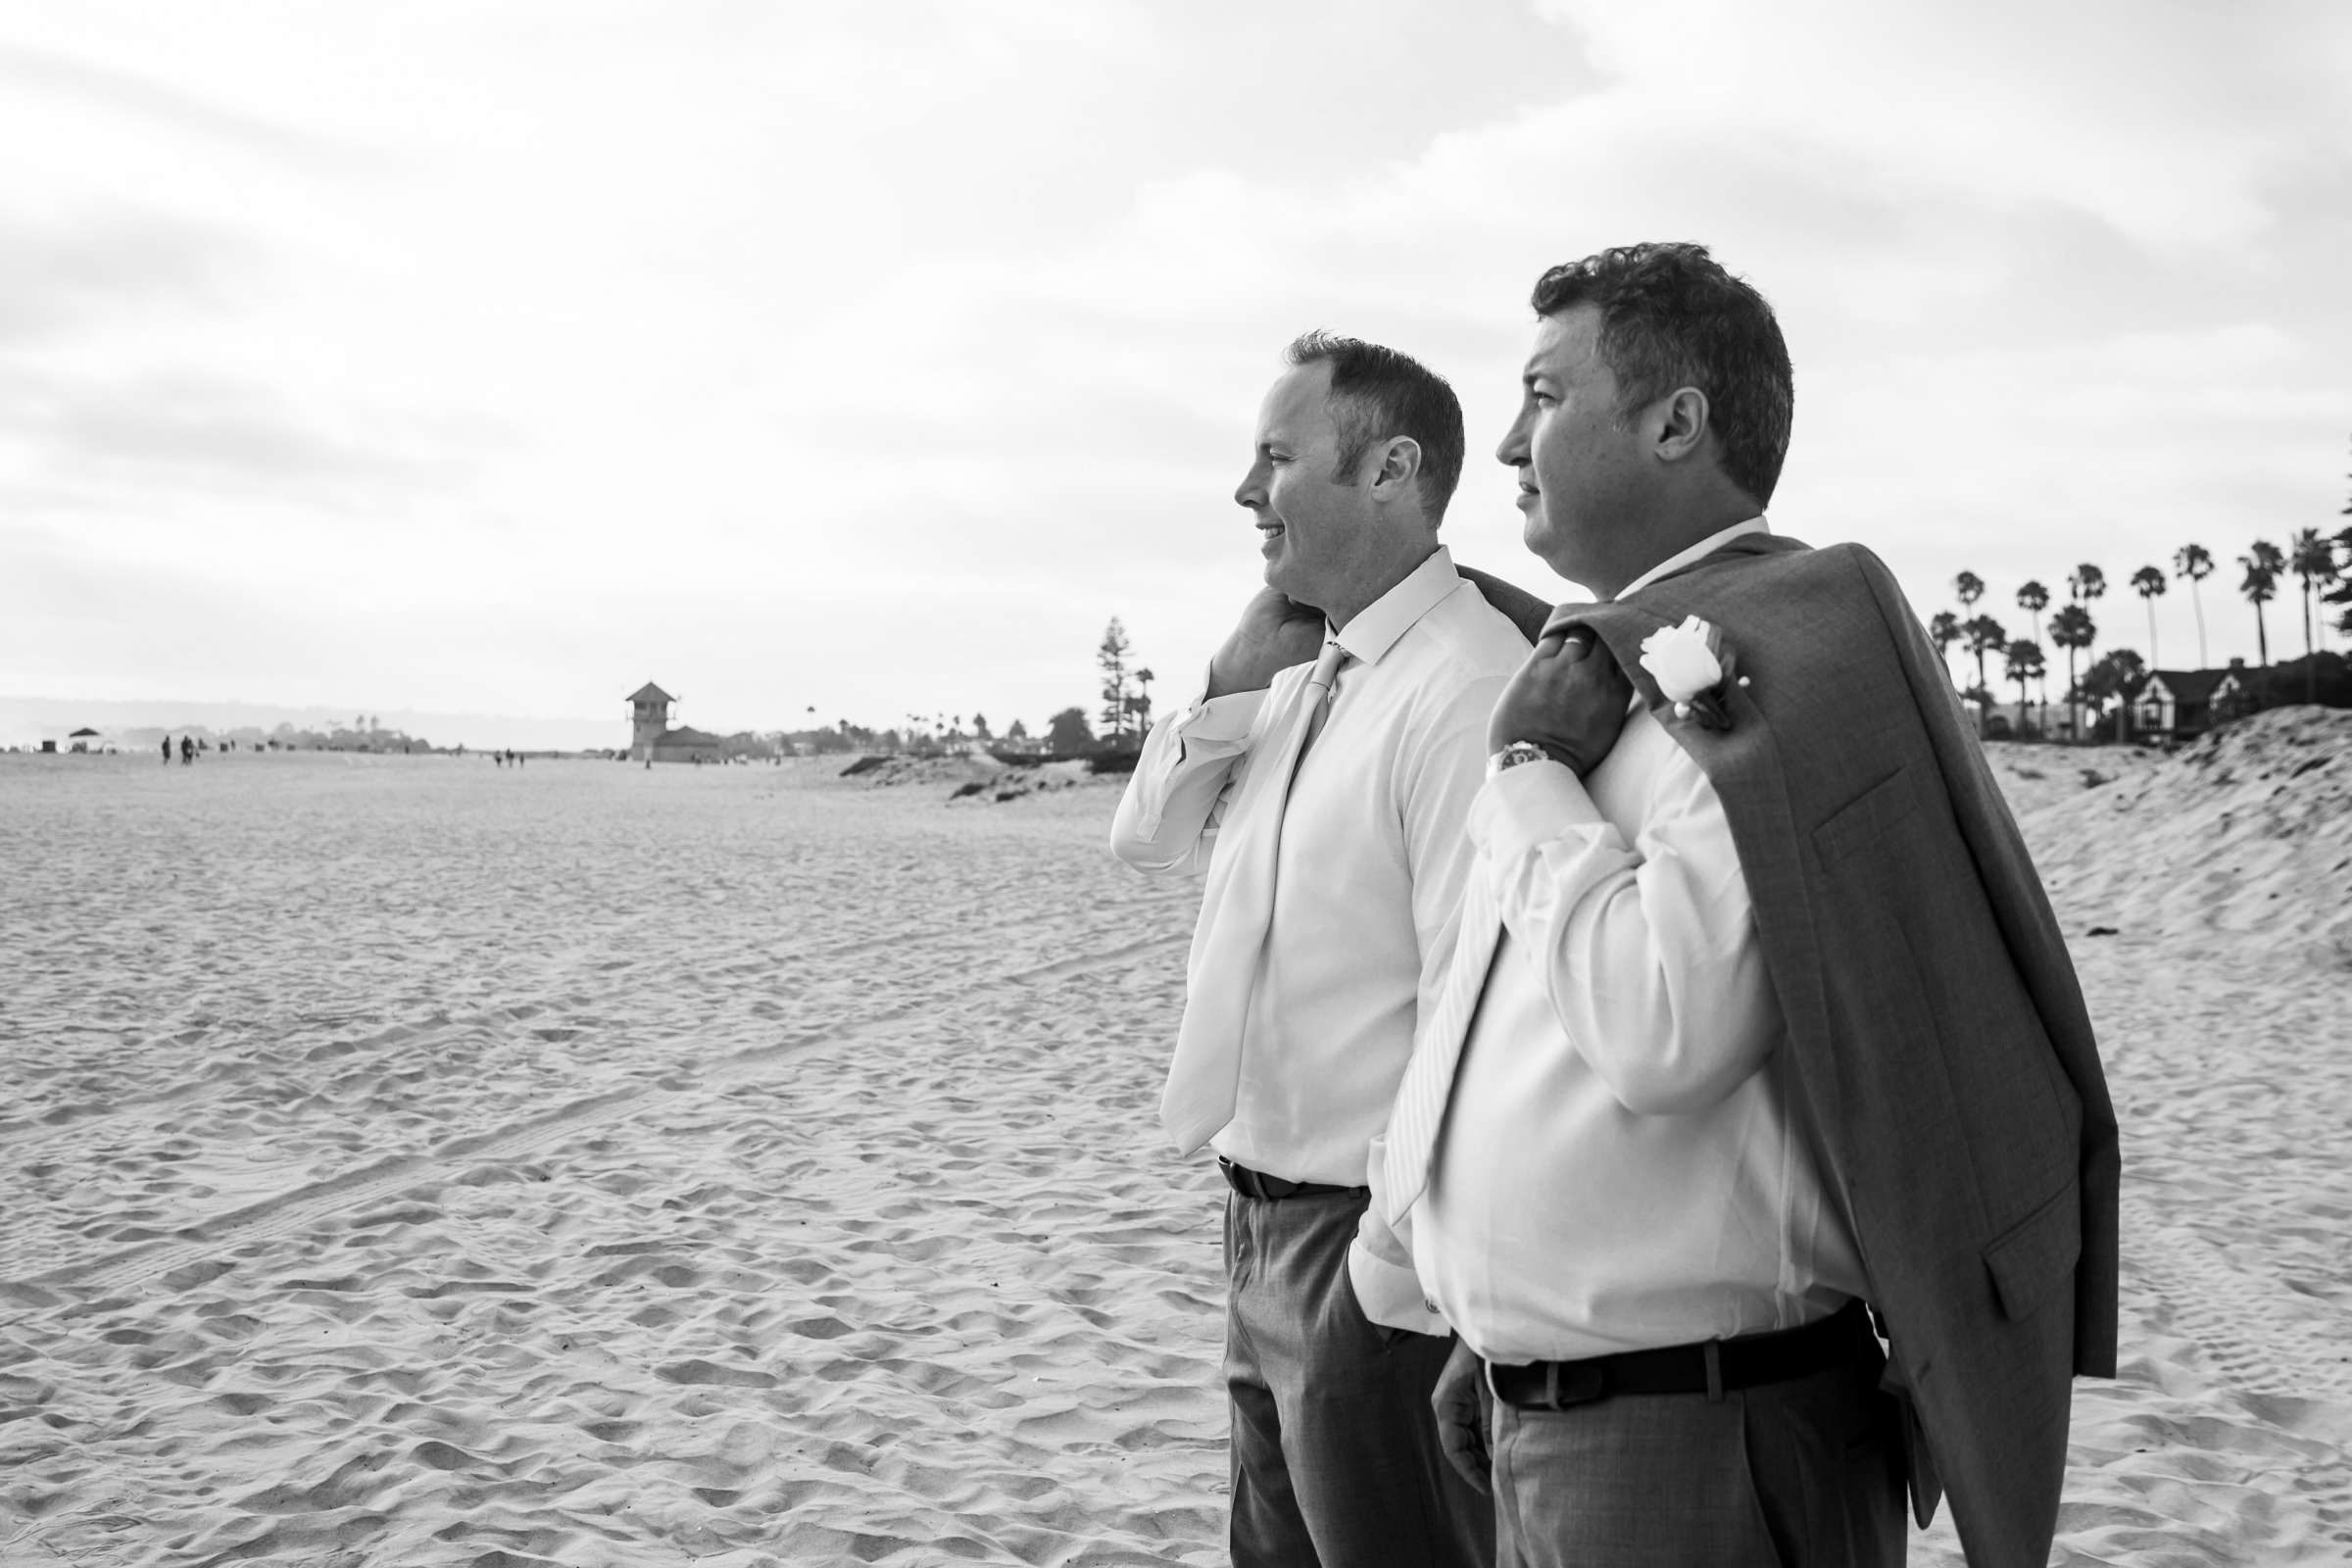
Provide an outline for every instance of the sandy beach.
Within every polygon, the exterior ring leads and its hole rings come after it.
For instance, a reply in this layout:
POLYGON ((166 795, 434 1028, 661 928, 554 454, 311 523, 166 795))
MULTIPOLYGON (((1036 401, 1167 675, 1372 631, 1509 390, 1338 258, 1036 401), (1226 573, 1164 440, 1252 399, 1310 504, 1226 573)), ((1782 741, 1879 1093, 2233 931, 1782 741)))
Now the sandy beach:
MULTIPOLYGON (((713 769, 235 754, 167 769, 144 758, 0 758, 0 1565, 564 1568, 856 1563, 1211 1564, 1224 1561, 1218 1180, 1164 1149, 1153 1118, 1197 892, 1132 874, 1102 850, 1116 785, 949 801, 954 784, 838 779, 839 760, 713 769)), ((2099 1027, 2125 1136, 2123 1375, 2080 1385, 2058 1563, 2151 1568, 2352 1561, 2352 714, 2292 710, 2179 755, 1997 747, 1995 760, 2054 893, 2099 1027)), ((1958 1568, 1948 1516, 1914 1540, 1912 1563, 1958 1568)))

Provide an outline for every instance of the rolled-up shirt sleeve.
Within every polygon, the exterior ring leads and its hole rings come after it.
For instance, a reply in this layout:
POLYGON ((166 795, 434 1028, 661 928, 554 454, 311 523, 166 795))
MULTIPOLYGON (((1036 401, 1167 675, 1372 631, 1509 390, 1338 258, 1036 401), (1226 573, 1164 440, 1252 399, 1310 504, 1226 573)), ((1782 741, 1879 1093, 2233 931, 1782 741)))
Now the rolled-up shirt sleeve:
POLYGON ((1227 787, 1237 781, 1268 691, 1260 689, 1207 699, 1205 677, 1195 699, 1164 716, 1150 732, 1115 814, 1110 835, 1110 851, 1125 862, 1147 872, 1198 872, 1206 870, 1227 787))
POLYGON ((1358 1231, 1347 1256, 1350 1283, 1365 1317, 1384 1326, 1442 1336, 1451 1332, 1451 1327, 1425 1295, 1412 1254, 1410 1211, 1392 1226, 1384 1217, 1386 1133, 1371 1139, 1367 1168, 1372 1197, 1358 1222, 1358 1231))
POLYGON ((1764 1063, 1779 1036, 1778 1014, 1755 927, 1752 904, 1721 801, 1702 771, 1678 747, 1664 767, 1634 845, 1602 815, 1573 769, 1548 761, 1508 768, 1486 784, 1470 812, 1470 833, 1519 961, 1534 964, 1553 1014, 1572 1046, 1622 1104, 1638 1114, 1690 1114, 1721 1102, 1764 1063))

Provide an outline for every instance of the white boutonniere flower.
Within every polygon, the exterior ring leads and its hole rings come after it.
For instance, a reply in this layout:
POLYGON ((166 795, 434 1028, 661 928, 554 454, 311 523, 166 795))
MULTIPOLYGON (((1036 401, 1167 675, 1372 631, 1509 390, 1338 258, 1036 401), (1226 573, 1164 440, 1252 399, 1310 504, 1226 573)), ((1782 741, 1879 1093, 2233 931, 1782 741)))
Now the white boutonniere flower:
POLYGON ((1677 626, 1664 627, 1650 634, 1642 644, 1640 663, 1651 676, 1679 718, 1695 718, 1704 728, 1727 729, 1732 718, 1726 704, 1729 686, 1737 679, 1740 686, 1749 684, 1744 677, 1736 677, 1736 656, 1727 646, 1718 627, 1693 614, 1677 626))

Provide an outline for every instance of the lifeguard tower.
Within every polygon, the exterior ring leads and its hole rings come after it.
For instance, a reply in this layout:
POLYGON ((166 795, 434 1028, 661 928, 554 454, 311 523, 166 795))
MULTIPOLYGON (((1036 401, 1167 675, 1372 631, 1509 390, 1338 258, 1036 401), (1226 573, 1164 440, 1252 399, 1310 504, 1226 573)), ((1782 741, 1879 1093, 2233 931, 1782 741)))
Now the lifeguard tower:
POLYGON ((669 728, 669 708, 678 700, 651 681, 627 698, 631 709, 632 730, 631 760, 650 761, 653 749, 669 728))

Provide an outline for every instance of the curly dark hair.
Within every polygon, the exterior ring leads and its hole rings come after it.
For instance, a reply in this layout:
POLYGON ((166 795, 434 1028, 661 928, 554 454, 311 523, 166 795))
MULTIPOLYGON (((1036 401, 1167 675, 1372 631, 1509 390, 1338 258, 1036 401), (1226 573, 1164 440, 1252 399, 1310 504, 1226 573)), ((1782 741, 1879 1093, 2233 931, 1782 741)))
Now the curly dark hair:
POLYGON ((1463 467, 1466 443, 1461 406, 1448 382, 1411 357, 1380 345, 1316 329, 1301 334, 1286 348, 1285 361, 1295 368, 1325 362, 1331 366, 1330 407, 1340 443, 1337 479, 1348 475, 1374 443, 1402 435, 1413 439, 1422 450, 1417 491, 1432 523, 1441 522, 1463 467))
POLYGON ((1719 438, 1723 472, 1761 506, 1769 503, 1785 461, 1792 421, 1793 380, 1789 357, 1772 308, 1752 285, 1731 274, 1699 243, 1656 242, 1614 248, 1549 270, 1536 282, 1531 304, 1542 318, 1587 303, 1599 308, 1599 353, 1617 380, 1621 417, 1682 386, 1697 387, 1708 399, 1710 424, 1719 438))

